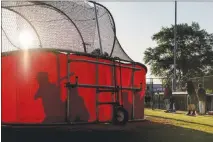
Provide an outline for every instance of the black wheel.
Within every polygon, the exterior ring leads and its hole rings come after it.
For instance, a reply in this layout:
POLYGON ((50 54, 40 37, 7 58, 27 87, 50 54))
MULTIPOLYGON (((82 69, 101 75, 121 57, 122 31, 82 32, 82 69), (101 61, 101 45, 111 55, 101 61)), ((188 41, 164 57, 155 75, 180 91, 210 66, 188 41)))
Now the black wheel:
POLYGON ((115 125, 125 125, 128 121, 128 112, 122 107, 116 107, 114 108, 113 123, 115 125))

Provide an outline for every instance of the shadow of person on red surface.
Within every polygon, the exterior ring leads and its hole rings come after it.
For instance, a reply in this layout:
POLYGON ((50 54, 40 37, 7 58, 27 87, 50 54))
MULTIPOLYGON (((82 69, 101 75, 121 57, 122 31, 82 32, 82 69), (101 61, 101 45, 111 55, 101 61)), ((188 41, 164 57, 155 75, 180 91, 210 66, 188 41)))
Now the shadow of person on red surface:
POLYGON ((134 101, 134 115, 135 119, 144 119, 144 97, 142 97, 141 92, 139 92, 135 94, 134 101))
POLYGON ((46 114, 45 118, 42 123, 57 123, 64 122, 65 120, 65 103, 62 102, 60 96, 60 89, 56 85, 49 82, 48 73, 44 72, 39 72, 36 78, 39 85, 39 88, 36 93, 34 97, 35 101, 36 100, 40 98, 42 99, 42 103, 44 110, 45 116, 46 114))
POLYGON ((126 110, 127 112, 128 110, 129 120, 132 116, 132 105, 129 101, 129 97, 128 94, 129 96, 128 92, 122 92, 123 97, 122 95, 123 99, 123 105, 126 110))
POLYGON ((71 114, 70 118, 72 122, 82 122, 82 121, 84 122, 89 120, 90 116, 90 115, 85 105, 84 100, 79 94, 78 89, 79 88, 70 88, 70 100, 69 98, 70 106, 70 116, 71 114))

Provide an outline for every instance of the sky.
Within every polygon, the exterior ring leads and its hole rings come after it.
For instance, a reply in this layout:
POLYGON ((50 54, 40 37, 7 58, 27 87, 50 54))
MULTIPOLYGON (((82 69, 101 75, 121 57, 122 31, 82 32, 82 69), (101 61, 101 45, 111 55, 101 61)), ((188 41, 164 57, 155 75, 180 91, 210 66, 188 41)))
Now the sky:
MULTIPOLYGON (((149 47, 153 47, 157 44, 151 40, 153 34, 157 33, 162 27, 171 26, 175 21, 175 6, 174 2, 98 2, 107 7, 112 14, 115 21, 116 29, 116 33, 119 40, 123 48, 131 58, 135 61, 143 63, 144 51, 149 47)), ((209 33, 213 33, 213 2, 177 2, 177 23, 186 23, 190 24, 194 21, 199 23, 202 29, 206 29, 209 33)), ((155 77, 150 75, 149 66, 147 66, 148 70, 147 77, 155 77)))

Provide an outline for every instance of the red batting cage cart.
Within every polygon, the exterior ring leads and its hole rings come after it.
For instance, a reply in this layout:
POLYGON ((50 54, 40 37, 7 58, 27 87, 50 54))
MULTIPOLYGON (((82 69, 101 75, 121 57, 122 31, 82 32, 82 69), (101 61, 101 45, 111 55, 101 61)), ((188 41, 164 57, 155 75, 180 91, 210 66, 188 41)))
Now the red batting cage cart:
POLYGON ((122 48, 116 37, 116 30, 114 21, 112 16, 108 9, 102 5, 95 2, 69 1, 55 2, 57 1, 37 2, 27 1, 19 2, 11 2, 2 2, 2 76, 2 123, 5 125, 46 125, 89 123, 111 122, 117 125, 122 125, 129 121, 141 119, 144 119, 144 109, 143 98, 145 89, 147 68, 143 64, 134 62, 125 52, 122 48))

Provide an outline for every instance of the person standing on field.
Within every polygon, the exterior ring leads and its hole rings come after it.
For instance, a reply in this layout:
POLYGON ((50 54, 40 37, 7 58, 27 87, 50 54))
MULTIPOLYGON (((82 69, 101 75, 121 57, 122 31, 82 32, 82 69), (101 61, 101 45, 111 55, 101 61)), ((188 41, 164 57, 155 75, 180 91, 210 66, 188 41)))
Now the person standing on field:
POLYGON ((206 112, 206 91, 205 90, 202 86, 202 84, 199 84, 198 87, 198 91, 197 91, 199 102, 199 111, 201 115, 205 114, 206 112))
POLYGON ((187 115, 196 116, 196 105, 198 102, 198 97, 197 95, 192 81, 188 81, 186 84, 186 88, 188 95, 189 102, 188 103, 188 111, 187 115))
POLYGON ((172 91, 169 85, 167 83, 164 91, 164 101, 166 109, 165 113, 166 112, 170 112, 170 99, 172 95, 172 91))
POLYGON ((146 107, 152 107, 151 100, 152 102, 152 93, 148 85, 146 90, 145 97, 145 101, 146 107))

